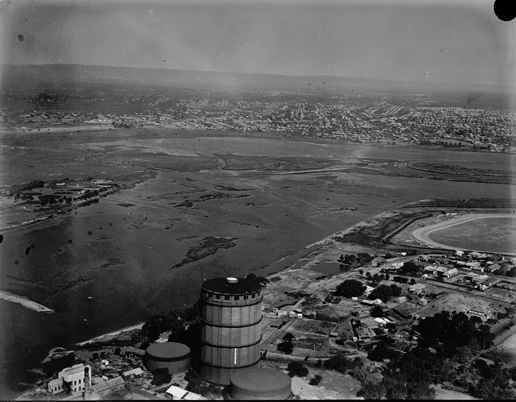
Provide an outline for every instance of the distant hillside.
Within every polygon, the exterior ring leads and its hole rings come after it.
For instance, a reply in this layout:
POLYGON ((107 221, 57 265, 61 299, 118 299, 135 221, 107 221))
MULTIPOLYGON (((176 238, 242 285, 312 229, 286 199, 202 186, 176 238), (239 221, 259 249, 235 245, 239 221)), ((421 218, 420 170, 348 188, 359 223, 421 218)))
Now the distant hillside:
POLYGON ((370 79, 323 76, 295 76, 264 74, 253 74, 145 68, 75 65, 61 65, 1 65, 0 97, 9 96, 9 103, 12 107, 22 98, 29 98, 37 96, 42 92, 53 92, 62 99, 86 100, 93 98, 116 98, 121 95, 138 96, 145 96, 165 93, 175 99, 190 95, 200 95, 205 91, 232 95, 237 94, 244 94, 252 96, 314 96, 319 98, 313 101, 326 101, 332 96, 361 97, 363 102, 371 97, 388 96, 396 103, 409 103, 423 96, 430 97, 438 104, 471 107, 492 107, 502 109, 508 105, 507 98, 501 91, 491 87, 475 87, 459 90, 446 85, 429 84, 420 82, 400 82, 370 79))
MULTIPOLYGON (((67 65, 2 65, 2 88, 8 88, 14 85, 21 90, 35 87, 68 84, 122 84, 141 85, 155 87, 180 87, 196 89, 206 89, 230 91, 251 91, 326 92, 337 93, 353 90, 380 91, 397 91, 440 90, 449 89, 449 85, 428 84, 421 82, 401 82, 371 79, 334 77, 335 76, 296 76, 265 74, 250 74, 204 71, 191 71, 167 69, 101 66, 67 65)), ((469 88, 492 92, 496 92, 496 88, 479 88, 469 88)))

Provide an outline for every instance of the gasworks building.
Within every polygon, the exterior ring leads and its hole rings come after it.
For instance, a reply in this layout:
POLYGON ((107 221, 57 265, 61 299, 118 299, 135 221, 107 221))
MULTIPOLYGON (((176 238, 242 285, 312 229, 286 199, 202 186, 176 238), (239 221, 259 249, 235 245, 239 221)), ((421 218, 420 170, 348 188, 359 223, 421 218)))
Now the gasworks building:
POLYGON ((203 283, 201 291, 202 317, 201 376, 211 382, 222 385, 229 385, 231 376, 236 371, 245 368, 254 366, 260 359, 261 325, 262 317, 262 285, 256 277, 239 278, 233 277, 209 279, 203 283))

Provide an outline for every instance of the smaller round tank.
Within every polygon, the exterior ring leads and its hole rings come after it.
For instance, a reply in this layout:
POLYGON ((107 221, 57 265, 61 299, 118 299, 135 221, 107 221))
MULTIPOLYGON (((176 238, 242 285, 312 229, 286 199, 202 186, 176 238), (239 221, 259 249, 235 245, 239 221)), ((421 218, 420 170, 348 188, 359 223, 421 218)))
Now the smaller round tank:
POLYGON ((167 368, 170 375, 186 371, 190 366, 191 351, 189 347, 183 344, 174 342, 165 342, 161 343, 153 343, 147 348, 145 358, 145 363, 148 369, 151 371, 161 368, 167 368))
POLYGON ((236 400, 275 400, 288 399, 291 395, 291 380, 289 376, 278 370, 270 368, 251 367, 235 371, 231 376, 231 385, 229 397, 236 400))

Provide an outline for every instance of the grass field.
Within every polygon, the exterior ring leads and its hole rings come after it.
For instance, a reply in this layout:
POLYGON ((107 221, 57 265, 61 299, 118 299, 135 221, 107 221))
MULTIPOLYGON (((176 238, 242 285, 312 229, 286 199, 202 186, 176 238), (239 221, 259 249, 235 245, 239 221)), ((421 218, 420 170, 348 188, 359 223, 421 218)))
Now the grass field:
POLYGON ((442 244, 462 249, 507 253, 516 253, 516 218, 508 215, 504 216, 493 215, 491 216, 483 215, 476 218, 457 224, 450 224, 439 229, 427 232, 427 236, 433 241, 442 244))

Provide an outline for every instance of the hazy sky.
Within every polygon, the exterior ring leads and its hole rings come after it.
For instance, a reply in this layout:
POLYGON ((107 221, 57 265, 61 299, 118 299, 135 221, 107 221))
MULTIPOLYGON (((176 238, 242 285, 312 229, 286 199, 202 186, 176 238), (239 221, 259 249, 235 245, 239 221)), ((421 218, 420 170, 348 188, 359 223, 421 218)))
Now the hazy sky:
POLYGON ((454 6, 429 5, 434 2, 412 0, 406 3, 379 1, 302 2, 288 1, 279 2, 249 1, 236 2, 196 1, 187 3, 144 1, 138 4, 118 1, 106 5, 99 1, 15 1, 1 0, 0 4, 3 29, 1 40, 2 62, 16 64, 61 63, 138 66, 259 73, 275 73, 299 75, 339 75, 348 77, 459 83, 504 83, 515 64, 515 57, 509 43, 516 22, 502 23, 492 13, 492 1, 461 2, 446 2, 454 6))

